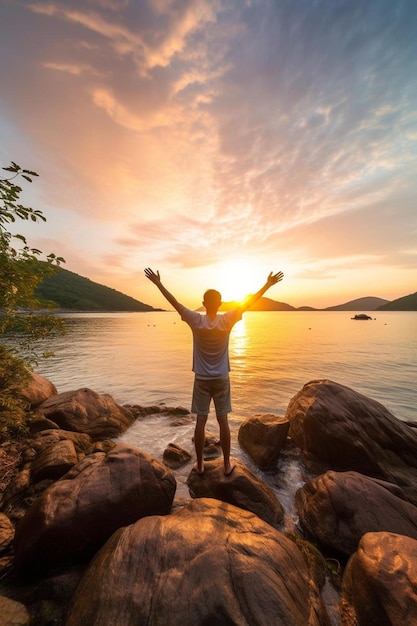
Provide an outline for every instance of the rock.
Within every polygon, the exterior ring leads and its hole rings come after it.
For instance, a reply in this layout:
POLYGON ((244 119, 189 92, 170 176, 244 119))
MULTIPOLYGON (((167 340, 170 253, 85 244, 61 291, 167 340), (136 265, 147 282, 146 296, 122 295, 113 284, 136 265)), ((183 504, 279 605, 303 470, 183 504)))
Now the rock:
POLYGON ((29 428, 31 436, 33 436, 42 431, 47 430, 55 429, 59 429, 59 427, 56 423, 51 420, 44 418, 43 415, 38 413, 39 414, 33 414, 33 417, 26 422, 29 428))
POLYGON ((351 556, 357 549, 361 537, 367 532, 386 531, 409 536, 417 540, 417 507, 406 501, 401 491, 397 486, 353 472, 338 473, 333 471, 329 471, 315 479, 307 481, 305 485, 296 492, 295 501, 301 526, 327 551, 346 557, 351 556))
POLYGON ((70 439, 63 439, 43 448, 36 457, 31 467, 31 480, 37 482, 46 479, 56 480, 61 477, 78 462, 78 459, 74 444, 70 439))
POLYGON ((281 450, 284 446, 287 438, 290 424, 286 418, 270 414, 256 415, 244 421, 241 425, 238 432, 238 440, 240 445, 259 468, 264 469, 276 466, 281 450))
POLYGON ((357 551, 350 559, 343 576, 341 602, 341 625, 346 626, 410 626, 416 623, 417 609, 417 540, 401 535, 383 532, 365 534, 361 540, 357 551))
POLYGON ((192 456, 188 451, 182 448, 174 443, 169 443, 163 454, 163 461, 166 465, 172 469, 176 469, 186 464, 191 460, 192 456))
POLYGON ((73 443, 78 454, 83 453, 88 453, 95 445, 89 435, 82 433, 70 431, 66 431, 58 428, 59 429, 54 429, 44 430, 36 434, 32 440, 30 447, 35 450, 36 455, 37 454, 46 448, 60 441, 69 440, 73 443))
POLYGON ((9 555, 3 556, 0 557, 0 579, 7 575, 7 574, 12 567, 14 558, 10 553, 9 555))
POLYGON ((109 438, 115 438, 122 434, 133 422, 135 418, 130 410, 117 404, 109 394, 99 394, 87 388, 62 393, 42 403, 38 408, 46 418, 52 420, 61 428, 66 430, 85 433, 91 436, 94 441, 109 438))
POLYGON ((30 617, 26 607, 22 604, 2 595, 0 597, 0 622, 1 626, 29 626, 30 622, 30 617))
POLYGON ((57 394, 57 390, 52 382, 35 372, 29 370, 28 373, 30 378, 26 386, 19 390, 19 395, 33 407, 38 405, 57 394))
POLYGON ((310 580, 304 559, 294 543, 253 514, 212 499, 199 499, 166 517, 148 517, 116 532, 90 564, 76 591, 66 626, 89 624, 133 626, 137 624, 167 624, 174 626, 213 624, 224 626, 233 624, 257 626, 316 626, 329 624, 326 613, 316 587, 310 580))
POLYGON ((180 416, 185 416, 190 414, 188 413, 190 413, 188 409, 180 406, 176 406, 178 407, 165 407, 165 411, 173 415, 180 416))
POLYGON ((13 540, 14 536, 14 527, 10 520, 4 513, 0 513, 0 553, 3 553, 11 544, 13 540))
POLYGON ((187 479, 190 495, 194 498, 215 498, 254 513, 260 518, 275 527, 279 527, 284 518, 284 510, 271 488, 253 474, 246 465, 234 459, 235 467, 231 475, 225 477, 223 459, 206 462, 204 474, 199 475, 194 468, 187 479))
POLYGON ((417 505, 417 432, 393 416, 383 405, 340 384, 327 380, 317 380, 306 384, 290 402, 285 416, 290 420, 290 436, 296 445, 301 448, 308 457, 322 461, 329 469, 340 470, 354 470, 364 474, 398 484, 403 490, 409 500, 417 505))
POLYGON ((18 601, 25 605, 31 617, 31 626, 57 626, 64 625, 70 602, 77 586, 85 570, 85 566, 71 567, 68 571, 57 572, 53 575, 46 578, 39 578, 35 581, 25 581, 24 585, 21 584, 13 589, 13 599, 18 601))
POLYGON ((107 455, 99 452, 89 456, 75 466, 61 479, 55 482, 40 495, 17 526, 14 543, 16 569, 21 575, 44 571, 52 568, 86 561, 101 547, 114 531, 147 515, 164 515, 170 512, 177 484, 173 475, 166 467, 144 452, 123 444, 117 444, 107 455))
POLYGON ((22 499, 28 490, 30 483, 30 468, 26 467, 17 473, 10 482, 3 495, 2 502, 2 509, 10 519, 14 520, 20 517, 19 511, 16 513, 15 509, 19 507, 22 499))
POLYGON ((91 438, 87 435, 82 433, 76 433, 59 429, 43 430, 33 439, 32 446, 36 453, 35 457, 31 465, 31 481, 36 482, 46 479, 56 480, 61 477, 79 461, 84 458, 85 454, 92 446, 91 438))

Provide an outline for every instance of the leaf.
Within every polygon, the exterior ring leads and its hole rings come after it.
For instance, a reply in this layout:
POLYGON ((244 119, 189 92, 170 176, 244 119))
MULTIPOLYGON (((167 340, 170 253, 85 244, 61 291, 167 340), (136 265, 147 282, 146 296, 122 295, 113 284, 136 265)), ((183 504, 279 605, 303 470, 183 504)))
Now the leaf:
POLYGON ((26 243, 26 239, 23 235, 17 234, 14 235, 15 238, 19 239, 25 243, 26 243))

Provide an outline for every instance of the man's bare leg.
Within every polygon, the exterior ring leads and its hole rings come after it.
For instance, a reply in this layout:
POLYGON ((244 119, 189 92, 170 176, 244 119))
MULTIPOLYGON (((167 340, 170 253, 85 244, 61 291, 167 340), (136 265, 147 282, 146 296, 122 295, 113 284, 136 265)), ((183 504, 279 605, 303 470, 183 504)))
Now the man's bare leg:
POLYGON ((234 464, 230 463, 230 456, 231 442, 230 429, 227 417, 227 414, 222 416, 217 416, 217 420, 219 424, 220 434, 220 444, 222 449, 224 461, 224 471, 225 475, 230 475, 234 468, 234 464))
POLYGON ((207 419, 208 415, 197 415, 194 436, 194 442, 197 460, 197 462, 194 466, 198 474, 204 474, 204 458, 203 458, 205 439, 205 426, 207 419))

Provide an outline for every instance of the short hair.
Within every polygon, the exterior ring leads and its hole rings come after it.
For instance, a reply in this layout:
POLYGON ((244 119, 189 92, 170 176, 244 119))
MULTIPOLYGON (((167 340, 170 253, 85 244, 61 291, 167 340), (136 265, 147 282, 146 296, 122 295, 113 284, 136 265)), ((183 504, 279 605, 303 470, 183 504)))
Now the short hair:
POLYGON ((218 291, 214 289, 210 289, 205 292, 203 297, 203 301, 210 306, 211 305, 220 305, 222 297, 219 291, 218 291))

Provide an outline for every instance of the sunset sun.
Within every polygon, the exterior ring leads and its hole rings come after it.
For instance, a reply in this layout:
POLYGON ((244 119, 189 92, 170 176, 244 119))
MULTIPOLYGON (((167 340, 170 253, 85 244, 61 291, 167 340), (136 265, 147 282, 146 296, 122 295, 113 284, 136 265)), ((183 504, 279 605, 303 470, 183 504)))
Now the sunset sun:
POLYGON ((261 287, 268 272, 262 271, 257 264, 245 259, 233 259, 225 261, 219 265, 216 278, 217 289, 221 292, 223 301, 226 302, 234 300, 239 301, 246 297, 248 294, 253 293, 261 287))

